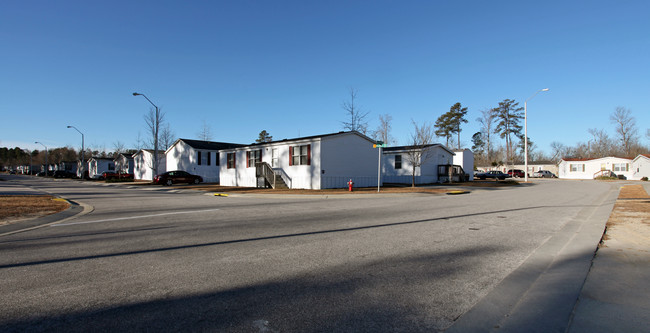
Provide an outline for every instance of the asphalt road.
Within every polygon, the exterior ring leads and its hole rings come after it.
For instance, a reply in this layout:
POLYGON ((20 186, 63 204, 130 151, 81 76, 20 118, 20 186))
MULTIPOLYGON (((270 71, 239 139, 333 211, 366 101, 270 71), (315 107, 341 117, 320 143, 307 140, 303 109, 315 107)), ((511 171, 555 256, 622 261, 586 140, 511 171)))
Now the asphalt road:
MULTIPOLYGON (((496 295, 513 274, 527 269, 533 258, 556 261, 577 230, 567 227, 578 221, 607 219, 617 188, 617 184, 588 181, 536 180, 534 184, 508 188, 484 189, 457 196, 413 194, 408 195, 271 197, 266 196, 216 197, 193 191, 171 191, 158 187, 105 186, 75 181, 57 181, 18 177, 0 184, 0 193, 22 187, 55 194, 85 205, 84 213, 34 230, 0 236, 0 331, 137 331, 298 332, 438 332, 460 324, 478 307, 496 295)), ((508 296, 525 304, 525 283, 520 293, 508 296)), ((536 275, 520 281, 536 281, 536 275)))

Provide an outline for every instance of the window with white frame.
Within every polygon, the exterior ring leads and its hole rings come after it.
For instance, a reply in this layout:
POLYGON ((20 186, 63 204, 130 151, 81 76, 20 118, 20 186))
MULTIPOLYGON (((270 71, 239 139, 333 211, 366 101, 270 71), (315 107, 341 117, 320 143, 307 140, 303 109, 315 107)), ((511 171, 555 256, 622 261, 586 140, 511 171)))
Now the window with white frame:
POLYGON ((290 165, 310 165, 311 153, 311 145, 302 145, 300 146, 290 146, 290 165))
POLYGON ((261 149, 256 150, 248 151, 246 153, 247 163, 247 167, 255 167, 255 166, 257 162, 261 162, 261 156, 262 152, 261 149))
POLYGON ((620 172, 625 171, 629 171, 629 164, 627 163, 614 163, 613 166, 613 171, 618 171, 620 172))
POLYGON ((573 172, 584 172, 585 170, 585 164, 570 164, 570 171, 573 172))

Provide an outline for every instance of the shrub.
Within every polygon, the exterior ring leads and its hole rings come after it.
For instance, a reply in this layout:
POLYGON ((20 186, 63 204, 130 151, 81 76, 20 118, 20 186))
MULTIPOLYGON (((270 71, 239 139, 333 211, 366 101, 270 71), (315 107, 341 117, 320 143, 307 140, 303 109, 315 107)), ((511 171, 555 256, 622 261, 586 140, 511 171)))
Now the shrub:
POLYGON ((642 177, 641 180, 644 181, 648 181, 648 177, 642 177))

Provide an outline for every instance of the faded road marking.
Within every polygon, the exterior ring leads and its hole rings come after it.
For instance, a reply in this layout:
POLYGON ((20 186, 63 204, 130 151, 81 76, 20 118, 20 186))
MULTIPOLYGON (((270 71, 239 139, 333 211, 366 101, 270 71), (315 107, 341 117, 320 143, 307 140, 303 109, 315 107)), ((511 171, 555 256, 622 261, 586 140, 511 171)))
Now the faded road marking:
POLYGON ((209 209, 205 210, 176 212, 156 214, 145 215, 117 218, 98 220, 90 221, 76 222, 56 224, 50 225, 51 227, 66 226, 72 225, 87 224, 108 222, 126 220, 145 218, 165 216, 172 215, 187 214, 209 212, 213 211, 217 211, 220 209, 209 209))

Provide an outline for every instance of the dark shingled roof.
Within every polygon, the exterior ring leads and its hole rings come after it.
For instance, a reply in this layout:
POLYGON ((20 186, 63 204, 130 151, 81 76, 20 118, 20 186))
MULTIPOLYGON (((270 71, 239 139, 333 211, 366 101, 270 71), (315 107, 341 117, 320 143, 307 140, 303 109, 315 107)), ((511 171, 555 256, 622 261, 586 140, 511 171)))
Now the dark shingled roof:
POLYGON ((195 149, 208 150, 218 150, 234 148, 244 146, 243 144, 229 143, 220 142, 204 141, 200 140, 182 139, 178 140, 184 142, 190 146, 195 149))

